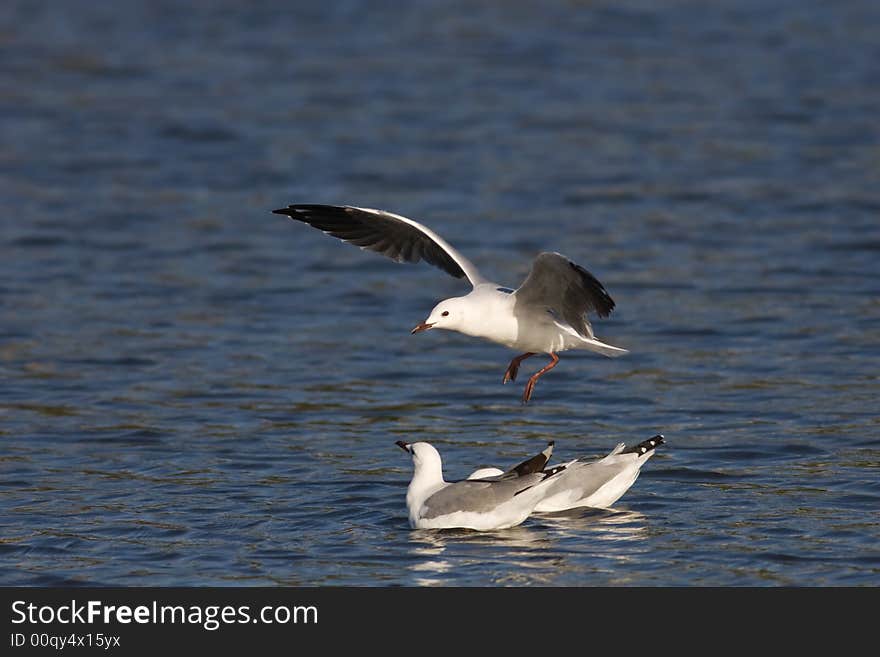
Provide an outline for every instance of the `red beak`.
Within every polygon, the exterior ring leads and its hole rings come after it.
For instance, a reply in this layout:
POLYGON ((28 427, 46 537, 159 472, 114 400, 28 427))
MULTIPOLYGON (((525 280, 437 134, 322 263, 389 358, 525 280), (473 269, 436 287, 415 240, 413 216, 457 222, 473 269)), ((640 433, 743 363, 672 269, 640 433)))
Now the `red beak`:
POLYGON ((427 330, 431 329, 435 323, 421 323, 412 329, 411 334, 413 334, 427 330))

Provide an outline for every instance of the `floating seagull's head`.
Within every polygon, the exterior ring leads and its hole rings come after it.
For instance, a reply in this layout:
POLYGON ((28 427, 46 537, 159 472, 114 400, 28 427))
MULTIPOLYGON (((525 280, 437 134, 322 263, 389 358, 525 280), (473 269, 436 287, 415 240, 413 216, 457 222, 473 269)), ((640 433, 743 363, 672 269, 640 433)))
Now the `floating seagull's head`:
POLYGON ((418 473, 421 469, 440 472, 442 468, 442 461, 439 453, 431 444, 424 442, 407 443, 403 441, 396 441, 397 446, 411 454, 416 472, 418 473))
POLYGON ((437 304, 425 321, 412 329, 411 333, 413 334, 435 328, 451 330, 461 330, 463 326, 466 316, 465 311, 466 302, 464 297, 446 299, 437 304))

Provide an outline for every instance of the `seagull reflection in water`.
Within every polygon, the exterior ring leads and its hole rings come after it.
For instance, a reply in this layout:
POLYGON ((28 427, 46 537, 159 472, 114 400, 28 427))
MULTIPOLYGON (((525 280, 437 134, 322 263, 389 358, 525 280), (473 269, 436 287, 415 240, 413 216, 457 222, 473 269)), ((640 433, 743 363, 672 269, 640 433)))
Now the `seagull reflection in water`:
POLYGON ((553 585, 556 574, 565 569, 571 547, 562 544, 574 538, 585 549, 576 551, 581 554, 595 552, 603 557, 626 562, 636 557, 632 552, 633 542, 648 539, 647 516, 638 512, 622 509, 599 509, 582 507, 561 512, 534 514, 528 524, 504 530, 485 532, 458 529, 440 530, 414 530, 410 532, 411 555, 418 559, 409 568, 417 577, 414 583, 420 586, 441 586, 455 583, 455 571, 475 563, 483 563, 487 557, 484 549, 491 547, 502 550, 508 584, 540 584, 553 585), (614 545, 626 543, 628 550, 615 554, 614 545), (521 571, 517 577, 512 574, 517 568, 521 571))
POLYGON ((540 524, 553 529, 560 537, 581 536, 588 536, 604 541, 634 541, 646 539, 649 535, 646 526, 647 516, 639 512, 622 509, 602 509, 583 507, 559 512, 534 514, 532 518, 538 520, 540 524))

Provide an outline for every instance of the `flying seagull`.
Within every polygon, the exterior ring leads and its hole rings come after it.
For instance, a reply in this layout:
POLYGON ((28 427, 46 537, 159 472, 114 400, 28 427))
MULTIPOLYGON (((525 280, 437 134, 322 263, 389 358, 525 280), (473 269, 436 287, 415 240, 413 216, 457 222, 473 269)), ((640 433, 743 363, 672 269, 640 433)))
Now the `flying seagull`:
POLYGON ((409 443, 397 441, 397 445, 412 455, 414 470, 412 479, 408 487, 406 499, 410 524, 414 528, 423 529, 465 528, 486 531, 509 528, 521 524, 530 514, 538 502, 542 500, 548 488, 565 470, 564 465, 545 472, 539 466, 535 472, 528 462, 490 480, 468 480, 456 482, 444 482, 440 453, 428 442, 409 443))
POLYGON ((586 314, 591 311, 600 317, 607 317, 616 305, 602 284, 588 271, 559 253, 543 252, 534 259, 530 273, 520 287, 515 290, 502 286, 483 277, 474 265, 432 230, 408 218, 380 210, 347 206, 296 204, 274 211, 310 225, 328 234, 367 250, 379 253, 399 262, 418 262, 422 259, 457 278, 466 277, 474 289, 464 296, 446 299, 437 304, 426 320, 412 329, 412 333, 435 329, 446 329, 496 342, 523 353, 512 359, 503 377, 503 383, 515 381, 522 360, 539 353, 548 354, 551 362, 530 377, 522 395, 523 404, 531 398, 537 380, 557 365, 559 352, 571 349, 584 349, 615 358, 628 351, 597 340, 586 314))
MULTIPOLYGON (((544 497, 533 509, 537 512, 554 512, 583 507, 607 508, 614 504, 635 482, 643 465, 654 453, 655 448, 665 443, 664 436, 659 434, 630 448, 621 442, 605 457, 595 460, 578 460, 566 463, 565 471, 559 475, 545 491, 544 497)), ((508 472, 523 470, 531 472, 541 472, 549 459, 550 454, 545 448, 543 452, 520 464, 508 472)), ((467 480, 496 480, 508 475, 497 468, 481 468, 470 475, 467 480)))

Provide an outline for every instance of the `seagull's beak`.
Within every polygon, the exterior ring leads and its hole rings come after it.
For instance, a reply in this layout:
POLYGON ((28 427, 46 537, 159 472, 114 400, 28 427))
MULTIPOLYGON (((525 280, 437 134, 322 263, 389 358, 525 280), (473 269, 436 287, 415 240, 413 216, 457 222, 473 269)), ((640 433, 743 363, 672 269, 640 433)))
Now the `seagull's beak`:
POLYGON ((396 443, 395 444, 408 453, 411 452, 410 445, 407 443, 401 440, 402 441, 396 441, 396 443))
POLYGON ((413 334, 431 329, 434 325, 434 323, 421 323, 412 329, 411 334, 413 334))

